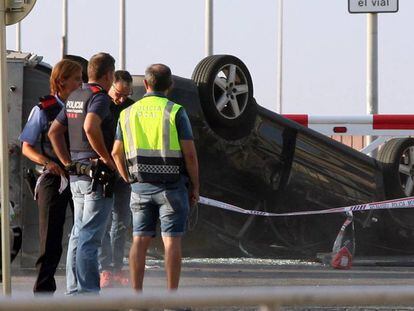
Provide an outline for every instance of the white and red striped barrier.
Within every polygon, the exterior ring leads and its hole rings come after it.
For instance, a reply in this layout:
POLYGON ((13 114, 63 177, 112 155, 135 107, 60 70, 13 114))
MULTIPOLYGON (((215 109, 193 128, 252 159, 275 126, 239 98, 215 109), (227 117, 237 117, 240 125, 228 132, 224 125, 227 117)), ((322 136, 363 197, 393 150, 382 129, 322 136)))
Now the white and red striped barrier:
POLYGON ((414 197, 409 197, 405 198, 382 201, 363 204, 354 205, 350 206, 333 208, 323 210, 303 211, 283 213, 272 213, 263 211, 253 210, 247 210, 234 205, 223 202, 209 198, 204 197, 200 196, 199 203, 238 213, 252 215, 268 217, 275 217, 298 216, 309 215, 326 214, 350 212, 355 212, 371 210, 388 209, 399 209, 414 208, 414 197))
POLYGON ((387 136, 409 136, 414 135, 414 115, 402 114, 393 114, 353 116, 322 116, 302 114, 284 114, 283 116, 304 126, 326 135, 364 135, 387 136))

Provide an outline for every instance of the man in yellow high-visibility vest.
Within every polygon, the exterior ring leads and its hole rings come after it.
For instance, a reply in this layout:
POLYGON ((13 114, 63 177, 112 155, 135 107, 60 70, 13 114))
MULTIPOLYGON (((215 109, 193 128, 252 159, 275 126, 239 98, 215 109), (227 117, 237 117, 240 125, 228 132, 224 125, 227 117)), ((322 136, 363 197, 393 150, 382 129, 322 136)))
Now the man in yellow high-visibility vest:
POLYGON ((133 217, 133 243, 130 251, 129 262, 131 274, 132 287, 137 291, 142 291, 146 252, 153 237, 155 237, 157 220, 160 219, 161 233, 165 250, 165 265, 167 277, 167 288, 173 290, 178 288, 181 269, 181 238, 186 229, 186 222, 190 206, 198 202, 199 194, 198 161, 190 123, 187 115, 183 107, 169 100, 166 96, 172 85, 171 69, 163 64, 155 64, 148 67, 145 73, 144 85, 147 92, 141 100, 121 112, 119 119, 114 146, 112 154, 121 176, 127 181, 131 182, 131 209, 133 217))

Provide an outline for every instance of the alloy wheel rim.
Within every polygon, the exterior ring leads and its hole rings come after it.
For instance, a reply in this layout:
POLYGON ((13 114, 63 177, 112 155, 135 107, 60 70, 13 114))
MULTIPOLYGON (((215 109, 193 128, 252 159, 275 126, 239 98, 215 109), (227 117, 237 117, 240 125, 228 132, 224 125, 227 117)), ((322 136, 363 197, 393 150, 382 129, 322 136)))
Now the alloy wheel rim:
POLYGON ((399 167, 400 179, 401 185, 403 189, 406 196, 413 196, 414 186, 414 146, 411 146, 404 150, 404 151, 401 157, 399 167))
POLYGON ((240 67, 234 64, 227 64, 220 68, 215 78, 213 90, 214 102, 216 109, 221 116, 227 119, 236 119, 243 113, 248 103, 249 91, 250 91, 246 76, 240 67))

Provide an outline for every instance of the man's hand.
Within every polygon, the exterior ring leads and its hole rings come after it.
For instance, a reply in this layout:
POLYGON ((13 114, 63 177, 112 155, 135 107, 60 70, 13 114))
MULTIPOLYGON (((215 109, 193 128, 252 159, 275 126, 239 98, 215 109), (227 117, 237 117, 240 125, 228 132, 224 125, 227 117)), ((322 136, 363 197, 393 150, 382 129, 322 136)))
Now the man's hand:
POLYGON ((117 169, 117 168, 114 161, 113 162, 112 158, 107 159, 101 158, 99 159, 113 171, 116 171, 117 169))
POLYGON ((119 173, 126 183, 129 183, 128 172, 125 163, 125 157, 123 145, 123 142, 119 140, 115 140, 112 151, 112 156, 117 166, 118 170, 119 173))
POLYGON ((199 187, 195 187, 191 186, 189 190, 189 199, 190 207, 192 207, 196 205, 199 200, 199 187))
POLYGON ((102 119, 95 113, 89 112, 86 116, 83 127, 87 137, 88 141, 95 152, 100 156, 100 160, 108 166, 112 170, 116 170, 116 166, 109 153, 105 146, 105 142, 101 128, 102 119))
POLYGON ((185 166, 186 166, 187 172, 190 178, 189 201, 191 206, 194 206, 198 202, 199 198, 199 181, 198 164, 197 155, 195 147, 193 140, 180 140, 180 144, 181 148, 184 158, 185 166))
POLYGON ((51 161, 47 163, 44 168, 50 172, 51 173, 55 175, 65 175, 65 171, 56 163, 52 161, 51 161))

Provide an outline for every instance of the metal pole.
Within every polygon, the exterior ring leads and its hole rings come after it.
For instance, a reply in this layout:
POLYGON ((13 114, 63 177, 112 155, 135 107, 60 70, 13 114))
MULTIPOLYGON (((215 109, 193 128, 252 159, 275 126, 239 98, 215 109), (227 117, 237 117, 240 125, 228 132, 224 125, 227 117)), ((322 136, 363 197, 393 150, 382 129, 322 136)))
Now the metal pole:
POLYGON ((66 55, 67 55, 68 49, 67 44, 68 46, 68 37, 67 39, 68 33, 68 0, 63 0, 62 7, 62 36, 61 51, 62 57, 66 55))
POLYGON ((1 188, 0 192, 1 198, 1 230, 2 252, 2 272, 3 294, 6 295, 11 295, 10 257, 10 247, 9 198, 9 171, 8 142, 8 114, 7 89, 6 37, 5 14, 5 0, 0 0, 0 82, 0 118, 1 122, 0 131, 0 136, 1 140, 0 147, 0 175, 0 184, 1 188))
POLYGON ((277 103, 277 111, 280 115, 282 112, 282 95, 283 85, 282 80, 283 74, 283 0, 279 0, 278 15, 278 59, 277 82, 277 88, 278 92, 277 103))
POLYGON ((209 56, 213 54, 213 0, 205 0, 205 56, 209 56))
MULTIPOLYGON (((375 13, 368 13, 367 16, 367 83, 366 87, 367 101, 367 114, 378 114, 378 15, 375 13)), ((367 136, 367 145, 371 143, 375 138, 371 136, 367 136)))
POLYGON ((125 12, 125 0, 120 0, 120 10, 119 41, 119 67, 121 70, 125 70, 125 60, 126 56, 125 49, 126 45, 125 34, 126 23, 125 12))
POLYGON ((18 22, 16 25, 16 51, 21 51, 21 22, 18 22))

